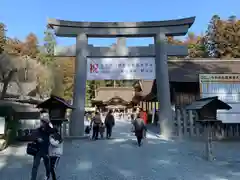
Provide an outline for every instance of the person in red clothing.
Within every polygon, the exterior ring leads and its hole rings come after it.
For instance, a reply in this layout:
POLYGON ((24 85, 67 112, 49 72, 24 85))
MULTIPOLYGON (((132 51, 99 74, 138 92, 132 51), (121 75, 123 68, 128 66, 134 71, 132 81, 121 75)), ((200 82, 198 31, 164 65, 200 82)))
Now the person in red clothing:
POLYGON ((140 109, 140 118, 144 120, 145 126, 147 123, 147 115, 146 111, 143 111, 143 109, 140 109))
POLYGON ((145 125, 147 124, 147 119, 148 121, 147 116, 147 112, 145 110, 143 113, 143 117, 145 125))
MULTIPOLYGON (((145 126, 147 123, 147 113, 145 110, 144 112, 142 108, 140 111, 140 115, 141 119, 143 119, 145 126)), ((143 133, 143 137, 146 138, 146 130, 144 130, 143 133)))

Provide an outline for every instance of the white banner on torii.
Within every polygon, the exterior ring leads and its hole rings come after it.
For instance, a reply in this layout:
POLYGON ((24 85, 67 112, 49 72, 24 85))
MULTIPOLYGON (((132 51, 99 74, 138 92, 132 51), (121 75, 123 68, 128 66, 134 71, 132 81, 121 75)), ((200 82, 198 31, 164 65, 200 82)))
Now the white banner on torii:
POLYGON ((139 80, 154 80, 155 78, 155 58, 153 57, 146 57, 126 58, 123 57, 119 58, 88 58, 87 61, 87 79, 90 80, 130 80, 134 79, 139 80))

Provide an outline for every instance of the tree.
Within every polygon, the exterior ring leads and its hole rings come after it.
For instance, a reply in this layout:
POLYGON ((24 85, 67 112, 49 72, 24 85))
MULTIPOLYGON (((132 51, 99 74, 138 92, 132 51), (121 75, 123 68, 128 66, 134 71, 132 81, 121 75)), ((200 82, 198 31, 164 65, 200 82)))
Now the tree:
POLYGON ((30 57, 31 58, 35 59, 38 55, 39 51, 38 40, 35 34, 31 33, 26 37, 26 39, 23 45, 23 55, 26 55, 30 57))
POLYGON ((72 99, 73 95, 74 74, 75 66, 75 58, 71 58, 67 57, 68 58, 63 58, 63 59, 56 62, 56 71, 53 72, 55 73, 54 80, 54 88, 52 94, 57 95, 64 98, 69 100, 72 99))
POLYGON ((124 87, 125 85, 125 81, 123 80, 104 80, 103 82, 105 83, 101 85, 103 86, 112 87, 124 87))
POLYGON ((7 91, 8 85, 9 83, 13 78, 18 69, 18 67, 16 66, 20 65, 16 63, 12 61, 12 60, 6 53, 2 52, 0 55, 0 81, 3 82, 3 86, 2 91, 0 97, 0 99, 4 99, 5 95, 7 91))
POLYGON ((92 92, 92 82, 91 81, 87 81, 86 84, 86 88, 85 103, 87 107, 90 107, 91 106, 92 92))
POLYGON ((44 35, 44 56, 39 57, 40 62, 43 64, 50 65, 48 64, 53 64, 54 60, 54 49, 56 45, 56 41, 55 36, 53 32, 50 28, 47 28, 45 32, 44 33, 45 37, 44 35))
POLYGON ((31 82, 37 82, 37 86, 36 89, 38 94, 42 95, 46 94, 50 94, 52 87, 52 78, 51 72, 48 67, 44 66, 33 59, 35 59, 39 54, 37 37, 32 33, 29 34, 26 39, 25 42, 21 42, 21 41, 15 38, 13 39, 6 37, 5 33, 6 31, 4 24, 0 23, 0 80, 3 84, 2 93, 1 91, 0 99, 4 99, 10 82, 16 82, 19 86, 20 89, 21 83, 26 81, 31 82))
POLYGON ((206 44, 209 52, 212 57, 219 58, 239 58, 240 56, 240 22, 235 16, 231 16, 226 20, 221 20, 218 16, 214 16, 210 22, 206 37, 206 44))
POLYGON ((133 80, 121 80, 124 82, 122 82, 124 87, 133 87, 133 85, 135 81, 133 80))
POLYGON ((45 32, 43 33, 45 34, 44 41, 44 45, 46 54, 53 56, 54 56, 54 49, 56 45, 56 39, 53 31, 51 30, 53 29, 47 28, 45 32))
POLYGON ((52 70, 53 74, 52 73, 53 77, 53 88, 51 94, 61 97, 65 98, 64 97, 64 91, 63 76, 64 76, 62 64, 63 63, 59 64, 61 63, 56 63, 56 64, 52 70))
POLYGON ((0 99, 4 99, 5 96, 7 91, 8 86, 10 82, 15 82, 19 85, 25 80, 24 76, 26 75, 27 75, 27 78, 30 82, 35 81, 37 82, 40 94, 44 92, 40 90, 44 89, 46 93, 49 86, 48 85, 51 81, 49 73, 51 71, 49 71, 44 67, 36 61, 32 59, 27 56, 23 57, 13 56, 14 55, 9 55, 5 52, 0 55, 0 80, 3 84, 2 93, 1 91, 0 99), (46 84, 43 84, 43 80, 44 82, 46 84), (29 73, 25 74, 25 72, 29 73))
POLYGON ((116 80, 115 82, 115 86, 122 87, 126 86, 125 85, 125 84, 124 80, 116 80))
POLYGON ((233 15, 229 17, 228 20, 230 22, 235 23, 237 21, 237 17, 233 15))
POLYGON ((168 44, 178 45, 182 45, 184 43, 180 40, 176 39, 175 38, 171 36, 167 36, 167 40, 168 44))
POLYGON ((203 36, 196 36, 194 33, 190 32, 189 34, 188 32, 188 37, 186 39, 183 43, 184 45, 188 46, 189 55, 188 56, 192 58, 204 58, 208 56, 207 50, 205 44, 204 45, 205 39, 203 36))
POLYGON ((7 38, 5 51, 10 54, 19 55, 19 56, 23 55, 23 49, 24 45, 21 41, 16 38, 12 39, 11 38, 7 38))
POLYGON ((47 97, 51 94, 53 86, 53 78, 51 70, 49 69, 45 66, 39 63, 37 63, 35 68, 33 69, 36 69, 36 79, 37 85, 36 90, 37 94, 39 94, 41 98, 46 97, 47 97))
POLYGON ((6 28, 4 24, 0 22, 0 54, 4 51, 6 43, 6 28))
POLYGON ((209 55, 211 57, 219 57, 218 50, 217 50, 219 34, 218 34, 221 30, 221 26, 222 24, 219 16, 218 15, 214 15, 211 20, 208 26, 208 28, 206 32, 205 40, 205 44, 209 55))
MULTIPOLYGON (((60 59, 56 62, 57 66, 56 70, 54 70, 54 75, 55 73, 54 80, 54 88, 52 92, 52 94, 62 97, 66 99, 71 100, 73 96, 74 79, 75 75, 75 58, 72 58, 67 57, 60 59)), ((87 81, 86 84, 86 92, 85 101, 87 106, 91 106, 91 101, 95 96, 95 91, 97 84, 99 85, 101 81, 87 81)))
POLYGON ((240 56, 240 21, 233 17, 231 17, 226 21, 222 21, 222 28, 220 33, 218 41, 218 47, 217 52, 218 50, 219 57, 224 58, 222 57, 231 58, 239 58, 240 56))
POLYGON ((113 87, 114 85, 114 81, 112 80, 104 80, 105 86, 108 87, 113 87))

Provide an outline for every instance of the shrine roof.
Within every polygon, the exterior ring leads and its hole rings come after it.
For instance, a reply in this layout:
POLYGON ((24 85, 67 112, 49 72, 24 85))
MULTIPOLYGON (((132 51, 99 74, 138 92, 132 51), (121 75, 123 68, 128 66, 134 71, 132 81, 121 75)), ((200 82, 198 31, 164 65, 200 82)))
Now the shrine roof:
POLYGON ((232 108, 231 106, 224 102, 220 100, 219 100, 217 96, 215 96, 213 97, 203 98, 195 101, 190 104, 191 105, 186 106, 186 110, 199 110, 203 108, 211 103, 215 103, 214 105, 217 111, 217 109, 224 109, 228 110, 232 108))
POLYGON ((95 101, 101 101, 105 102, 110 100, 116 97, 118 97, 125 101, 126 102, 131 102, 134 95, 134 89, 130 87, 101 87, 97 89, 97 95, 95 99, 92 100, 95 101))
POLYGON ((73 109, 72 105, 62 98, 61 98, 57 96, 51 95, 51 97, 43 102, 37 105, 37 108, 47 108, 51 107, 56 101, 57 103, 62 105, 66 107, 66 108, 73 109))

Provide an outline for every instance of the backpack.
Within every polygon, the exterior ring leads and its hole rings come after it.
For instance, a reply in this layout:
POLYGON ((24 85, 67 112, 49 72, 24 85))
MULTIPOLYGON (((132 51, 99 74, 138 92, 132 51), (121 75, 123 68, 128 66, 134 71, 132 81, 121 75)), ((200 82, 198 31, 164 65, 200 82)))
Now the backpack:
POLYGON ((144 129, 144 123, 142 119, 141 118, 137 118, 134 122, 135 131, 140 131, 144 129))

